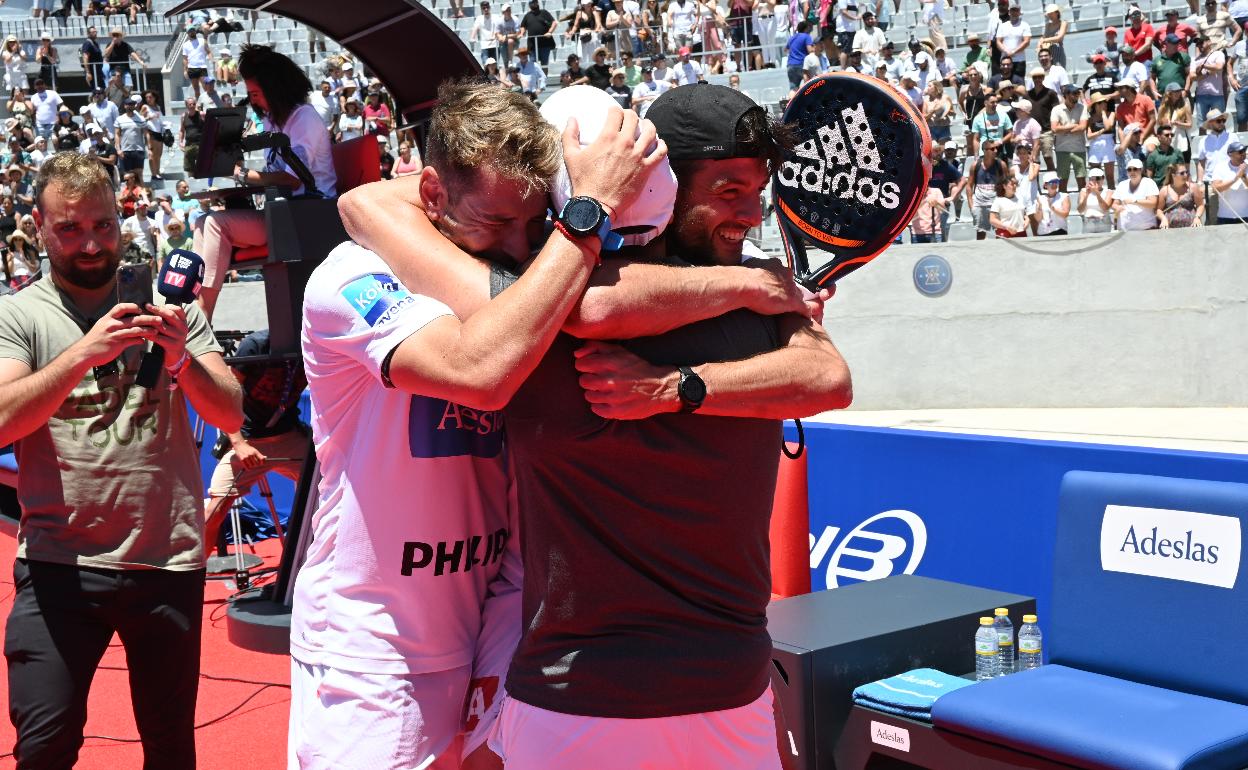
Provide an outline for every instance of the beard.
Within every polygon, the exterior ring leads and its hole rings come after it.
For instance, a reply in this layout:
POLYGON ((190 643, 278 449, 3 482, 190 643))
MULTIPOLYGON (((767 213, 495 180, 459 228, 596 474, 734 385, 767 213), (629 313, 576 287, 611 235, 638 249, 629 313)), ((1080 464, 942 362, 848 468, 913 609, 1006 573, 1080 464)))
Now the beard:
POLYGON ((120 262, 120 257, 116 249, 102 249, 93 257, 80 252, 71 255, 49 254, 49 258, 58 277, 64 281, 78 288, 89 290, 100 289, 114 279, 120 262), (83 260, 103 260, 97 265, 83 266, 79 263, 83 260))

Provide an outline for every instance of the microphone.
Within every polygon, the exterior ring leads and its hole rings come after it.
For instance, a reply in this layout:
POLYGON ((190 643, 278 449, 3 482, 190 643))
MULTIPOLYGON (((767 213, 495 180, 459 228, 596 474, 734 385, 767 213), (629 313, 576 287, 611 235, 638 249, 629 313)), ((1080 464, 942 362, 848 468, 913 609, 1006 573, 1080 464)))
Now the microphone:
MULTIPOLYGON (((205 270, 205 263, 199 255, 184 249, 175 249, 169 253, 159 272, 156 287, 157 291, 169 304, 181 306, 193 302, 201 291, 205 270)), ((136 384, 147 389, 155 387, 164 364, 165 350, 161 346, 154 344, 143 356, 136 379, 136 384)))

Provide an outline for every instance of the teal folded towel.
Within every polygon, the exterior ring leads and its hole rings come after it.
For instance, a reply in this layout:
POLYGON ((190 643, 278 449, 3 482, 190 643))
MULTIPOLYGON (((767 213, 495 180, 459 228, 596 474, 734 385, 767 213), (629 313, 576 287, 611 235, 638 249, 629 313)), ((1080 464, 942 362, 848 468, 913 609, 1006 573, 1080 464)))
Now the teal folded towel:
POLYGON ((932 669, 922 668, 859 686, 853 693, 853 703, 916 720, 929 721, 932 704, 941 696, 954 690, 973 684, 972 680, 957 677, 932 669))

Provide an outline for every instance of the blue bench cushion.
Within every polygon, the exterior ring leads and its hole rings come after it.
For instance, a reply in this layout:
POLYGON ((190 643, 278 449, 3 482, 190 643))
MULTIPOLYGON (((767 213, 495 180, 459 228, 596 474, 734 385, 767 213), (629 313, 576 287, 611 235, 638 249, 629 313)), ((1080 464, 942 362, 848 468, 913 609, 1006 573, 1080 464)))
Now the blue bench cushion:
POLYGON ((1079 767, 1131 770, 1239 770, 1248 765, 1248 707, 1241 705, 1154 687, 1058 665, 1050 665, 953 691, 936 700, 931 713, 935 726, 1079 767))

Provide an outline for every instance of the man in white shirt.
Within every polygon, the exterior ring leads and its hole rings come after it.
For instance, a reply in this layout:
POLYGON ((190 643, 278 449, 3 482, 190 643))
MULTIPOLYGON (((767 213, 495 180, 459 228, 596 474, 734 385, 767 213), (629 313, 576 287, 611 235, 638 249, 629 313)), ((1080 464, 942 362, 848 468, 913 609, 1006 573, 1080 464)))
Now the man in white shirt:
MULTIPOLYGON (((1244 35, 1230 51, 1229 85, 1234 94, 1235 114, 1238 131, 1248 130, 1248 35, 1244 35)), ((1242 0, 1247 5, 1248 0, 1242 0)))
POLYGON ((663 81, 668 83, 673 86, 676 86, 677 75, 674 69, 668 66, 665 54, 659 53, 653 56, 653 76, 655 81, 663 81))
POLYGON ((531 59, 529 50, 527 46, 521 46, 516 50, 517 60, 517 66, 521 80, 523 92, 535 100, 546 88, 547 80, 546 75, 541 67, 531 59))
POLYGON ((632 107, 638 113, 640 117, 644 118, 653 101, 672 87, 671 83, 665 80, 658 80, 653 77, 653 68, 649 66, 643 66, 641 70, 642 74, 642 81, 632 91, 632 107))
POLYGON ((105 91, 101 88, 95 88, 92 93, 92 99, 87 108, 92 122, 102 127, 109 136, 113 134, 119 113, 118 105, 106 98, 105 91))
POLYGON ((122 225, 122 231, 133 235, 133 241, 147 257, 155 257, 158 250, 158 240, 159 228, 148 215, 150 206, 149 202, 144 196, 136 201, 133 215, 125 219, 122 225))
MULTIPOLYGON (((291 631, 292 679, 289 762, 300 770, 457 766, 466 692, 485 664, 496 678, 506 670, 511 654, 483 662, 494 633, 516 641, 520 630, 518 535, 499 412, 546 353, 600 259, 601 238, 577 235, 562 223, 514 286, 461 320, 448 305, 410 291, 377 255, 351 242, 339 246, 312 274, 306 289, 302 346, 312 403, 312 427, 323 476, 311 547, 296 582, 291 631)), ((428 217, 444 236, 474 253, 524 262, 547 205, 546 181, 557 174, 560 136, 530 104, 486 83, 466 83, 443 88, 434 116, 418 189, 428 217), (487 151, 446 144, 439 124, 446 109, 487 151), (523 157, 511 157, 507 139, 518 125, 535 134, 523 157)), ((566 142, 563 155, 578 192, 601 210, 621 211, 637 196, 661 157, 647 149, 655 141, 652 127, 637 134, 637 118, 617 111, 589 148, 566 142)), ((465 741, 464 753, 476 751, 491 725, 484 719, 465 741)), ((484 716, 474 694, 468 715, 484 716)))
POLYGON ((698 27, 701 14, 701 6, 694 0, 673 0, 668 6, 666 14, 667 28, 670 32, 672 43, 678 47, 691 46, 695 41, 695 31, 698 27))
POLYGON ((1145 174, 1143 162, 1136 157, 1127 162, 1127 178, 1116 186, 1113 195, 1113 207, 1118 216, 1119 228, 1124 231, 1148 230, 1157 228, 1156 205, 1159 191, 1154 181, 1145 174))
POLYGON ((30 94, 29 98, 35 108, 35 119, 37 134, 46 138, 50 137, 57 121, 58 111, 64 103, 57 92, 48 88, 42 77, 34 80, 34 91, 30 94))
POLYGON ((187 31, 187 38, 181 48, 184 76, 191 81, 195 98, 199 97, 201 89, 201 80, 209 73, 213 63, 213 57, 211 49, 206 38, 200 37, 198 29, 192 25, 187 31))
POLYGON ((677 62, 675 68, 676 86, 693 84, 704 80, 703 69, 700 63, 690 59, 691 49, 687 46, 679 49, 677 62))
POLYGON ((223 104, 221 94, 217 91, 215 79, 212 75, 205 75, 201 80, 202 91, 196 101, 201 111, 205 112, 212 109, 222 108, 223 104))
POLYGON ((484 65, 485 59, 496 58, 498 45, 497 36, 499 26, 497 20, 491 14, 490 3, 486 0, 480 3, 480 12, 473 24, 470 34, 470 38, 478 43, 480 60, 484 65))
POLYGON ((1150 90, 1145 87, 1151 78, 1148 66, 1138 60, 1135 50, 1130 46, 1124 45, 1119 48, 1122 62, 1121 79, 1135 81, 1137 92, 1146 93, 1150 90))
POLYGON ((1050 51, 1047 46, 1039 50, 1038 57, 1040 67, 1044 72, 1044 86, 1060 96, 1063 87, 1071 83, 1067 70, 1061 65, 1054 62, 1050 51))
POLYGON ((1234 141, 1227 145, 1227 161, 1214 170, 1212 187, 1218 196, 1217 224, 1248 224, 1248 163, 1245 163, 1245 143, 1238 141, 1234 141))
POLYGON ((862 51, 862 63, 869 72, 873 72, 880 57, 881 52, 888 41, 883 31, 877 26, 875 14, 867 10, 862 16, 863 28, 856 31, 853 38, 851 49, 856 49, 862 51))
POLYGON ((1011 56, 1013 63, 1013 72, 1021 75, 1027 71, 1026 62, 1026 51, 1032 38, 1032 31, 1029 24, 1022 20, 1021 9, 1017 2, 1012 2, 1009 8, 1009 19, 1001 22, 997 25, 993 43, 999 51, 1002 56, 1011 56))
POLYGON ((1197 179, 1204 182, 1211 182, 1213 172, 1227 160, 1227 148, 1232 139, 1232 133, 1227 129, 1228 115, 1220 109, 1212 108, 1207 115, 1204 124, 1206 132, 1200 139, 1200 148, 1197 152, 1197 179))
POLYGON ((321 119, 327 131, 332 131, 340 112, 338 99, 333 95, 331 83, 327 80, 322 80, 319 85, 319 89, 309 93, 309 101, 321 119))

